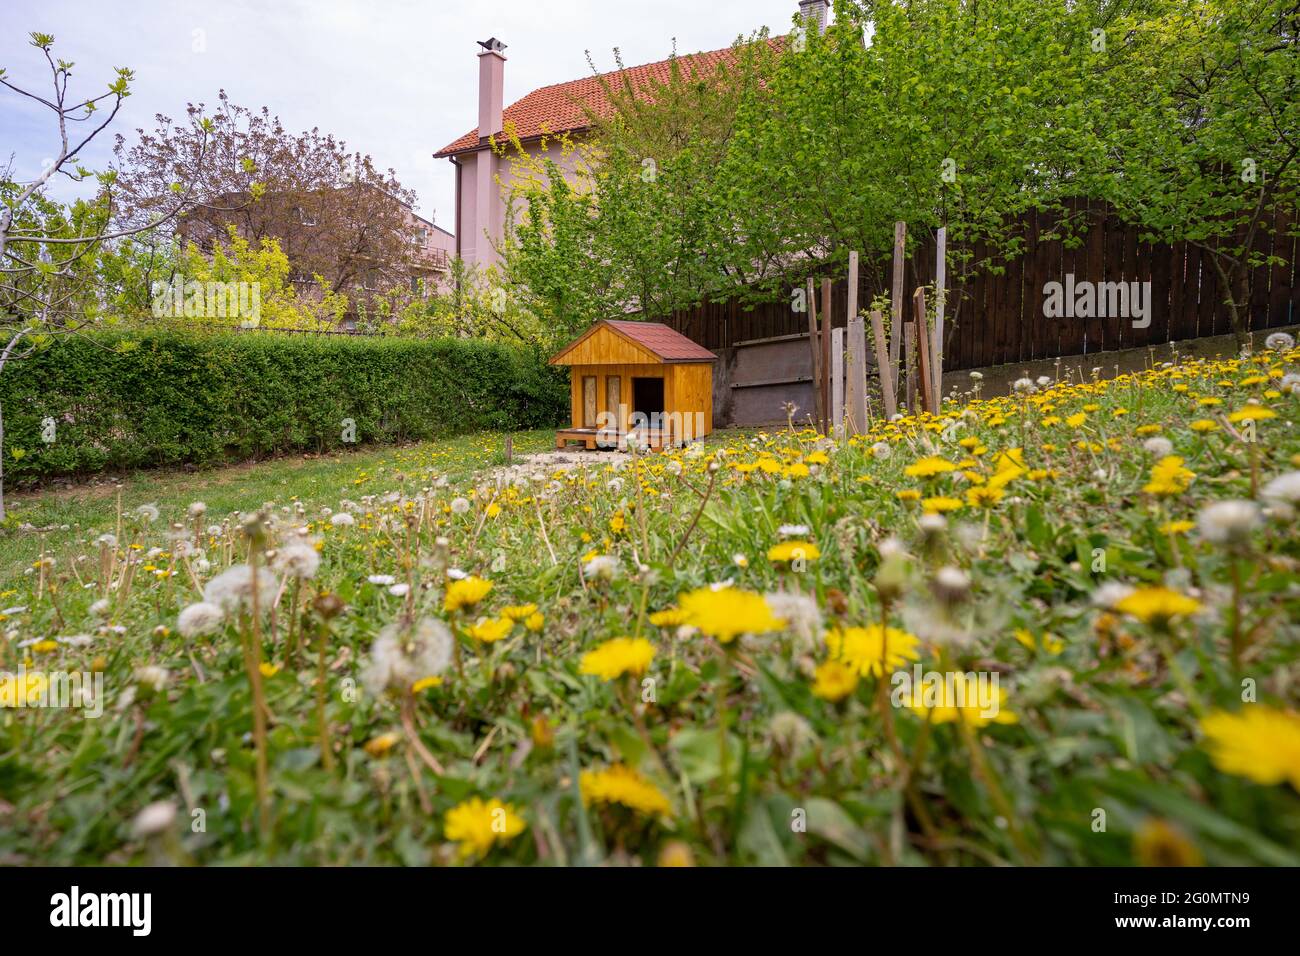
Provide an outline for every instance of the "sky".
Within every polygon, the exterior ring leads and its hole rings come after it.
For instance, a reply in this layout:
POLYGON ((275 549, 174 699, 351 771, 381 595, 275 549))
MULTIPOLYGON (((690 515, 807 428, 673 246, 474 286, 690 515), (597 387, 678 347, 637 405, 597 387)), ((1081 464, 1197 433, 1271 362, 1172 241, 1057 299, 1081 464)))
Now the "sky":
MULTIPOLYGON (((255 109, 266 105, 292 133, 316 127, 346 141, 348 148, 370 154, 381 169, 394 168, 400 183, 417 191, 419 213, 450 230, 454 223, 454 177, 451 164, 431 154, 477 125, 477 41, 494 36, 506 43, 505 104, 539 87, 591 75, 587 50, 601 71, 615 68, 615 47, 628 66, 664 59, 675 47, 680 54, 721 48, 765 25, 777 34, 790 31, 798 0, 507 0, 459 4, 443 0, 0 0, 0 63, 9 81, 47 96, 51 73, 40 52, 28 45, 27 34, 36 31, 55 35, 54 56, 74 62, 68 97, 101 94, 120 65, 136 71, 130 94, 113 124, 83 153, 83 165, 99 170, 111 164, 114 132, 133 142, 137 128, 153 129, 155 113, 183 119, 188 102, 216 104, 218 90, 225 89, 233 103, 255 109)), ((0 86, 0 167, 13 157, 16 178, 29 179, 57 152, 57 131, 51 111, 0 86)), ((70 199, 75 187, 63 183, 54 195, 70 199)))

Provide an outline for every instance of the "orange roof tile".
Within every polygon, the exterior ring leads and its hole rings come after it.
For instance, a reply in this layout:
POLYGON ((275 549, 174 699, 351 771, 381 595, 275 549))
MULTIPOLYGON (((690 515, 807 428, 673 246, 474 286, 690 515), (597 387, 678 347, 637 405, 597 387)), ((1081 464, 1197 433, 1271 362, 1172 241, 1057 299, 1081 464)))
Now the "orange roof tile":
POLYGON ((586 331, 549 360, 549 365, 574 364, 564 358, 579 345, 605 328, 649 351, 663 363, 668 364, 714 362, 718 357, 711 351, 662 323, 628 320, 599 320, 588 327, 586 331))
MULTIPOLYGON (((612 111, 604 83, 619 89, 626 78, 635 94, 641 95, 670 80, 673 58, 540 88, 505 108, 503 112, 503 125, 512 125, 516 135, 524 141, 542 136, 582 130, 590 127, 589 110, 599 116, 606 116, 612 111)), ((682 69, 706 73, 734 57, 734 47, 675 57, 677 63, 682 69)), ((438 158, 480 149, 480 132, 475 127, 434 154, 438 158)), ((775 48, 784 42, 784 37, 769 39, 775 48)))
POLYGON ((662 323, 626 320, 606 320, 607 324, 649 350, 666 362, 685 362, 714 361, 717 357, 714 353, 662 323))

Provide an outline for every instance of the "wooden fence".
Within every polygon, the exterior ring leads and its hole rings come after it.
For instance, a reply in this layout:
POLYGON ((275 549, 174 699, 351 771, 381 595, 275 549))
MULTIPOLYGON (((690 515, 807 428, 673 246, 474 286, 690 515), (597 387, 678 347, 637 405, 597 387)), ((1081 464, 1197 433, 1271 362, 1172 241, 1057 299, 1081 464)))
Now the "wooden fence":
MULTIPOLYGON (((949 281, 944 370, 967 369, 1146 346, 1232 332, 1222 284, 1207 254, 1189 243, 1150 244, 1139 241, 1140 230, 1080 201, 1074 209, 1092 224, 1074 249, 1051 237, 1054 223, 1047 214, 1031 213, 1022 218, 1024 253, 999 265, 1005 270, 997 274, 986 270, 960 286, 949 281), (1149 326, 1137 328, 1132 317, 1048 317, 1044 310, 1048 282, 1066 283, 1069 275, 1078 283, 1150 282, 1149 326)), ((708 348, 716 350, 747 342, 807 333, 807 314, 794 312, 790 298, 754 306, 732 301, 702 304, 658 319, 708 348)), ((1300 322, 1300 276, 1296 264, 1300 248, 1292 230, 1295 214, 1280 213, 1269 229, 1259 230, 1254 249, 1263 256, 1278 255, 1285 263, 1255 268, 1249 278, 1249 324, 1253 332, 1300 322)), ((906 292, 908 307, 913 288, 934 281, 934 245, 917 243, 908 262, 906 292)), ((847 281, 840 277, 832 284, 832 312, 836 327, 846 324, 847 281)), ((864 311, 876 295, 889 292, 865 276, 860 281, 858 301, 864 311)), ((978 243, 972 250, 976 262, 990 256, 978 243)))

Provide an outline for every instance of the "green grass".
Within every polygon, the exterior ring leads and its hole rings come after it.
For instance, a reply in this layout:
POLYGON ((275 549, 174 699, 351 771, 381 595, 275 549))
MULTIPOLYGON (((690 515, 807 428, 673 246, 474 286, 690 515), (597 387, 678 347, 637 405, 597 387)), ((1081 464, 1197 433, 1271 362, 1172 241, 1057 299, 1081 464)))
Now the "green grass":
MULTIPOLYGON (((43 546, 57 557, 66 557, 70 544, 116 529, 119 488, 122 510, 129 512, 146 503, 155 503, 165 515, 175 515, 196 500, 205 502, 214 516, 255 509, 267 501, 335 501, 341 496, 358 497, 370 481, 387 482, 394 474, 434 471, 455 483, 480 470, 504 464, 504 433, 486 432, 400 446, 364 446, 352 451, 315 455, 296 455, 191 472, 178 469, 142 470, 125 474, 116 482, 107 477, 63 488, 53 487, 7 494, 8 529, 0 533, 0 586, 7 590, 38 557, 43 546), (369 479, 358 484, 358 473, 364 473, 369 479), (38 530, 22 530, 27 524, 38 530)), ((553 448, 554 434, 550 429, 513 433, 515 458, 553 448)))

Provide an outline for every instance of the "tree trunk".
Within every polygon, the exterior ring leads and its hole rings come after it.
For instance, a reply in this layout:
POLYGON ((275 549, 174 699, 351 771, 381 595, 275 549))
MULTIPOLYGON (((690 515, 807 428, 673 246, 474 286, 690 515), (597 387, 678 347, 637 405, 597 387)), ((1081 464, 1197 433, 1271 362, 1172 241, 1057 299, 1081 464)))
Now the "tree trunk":
POLYGON ((4 432, 2 404, 0 404, 0 522, 4 521, 6 517, 6 512, 4 500, 4 481, 3 462, 4 432))

